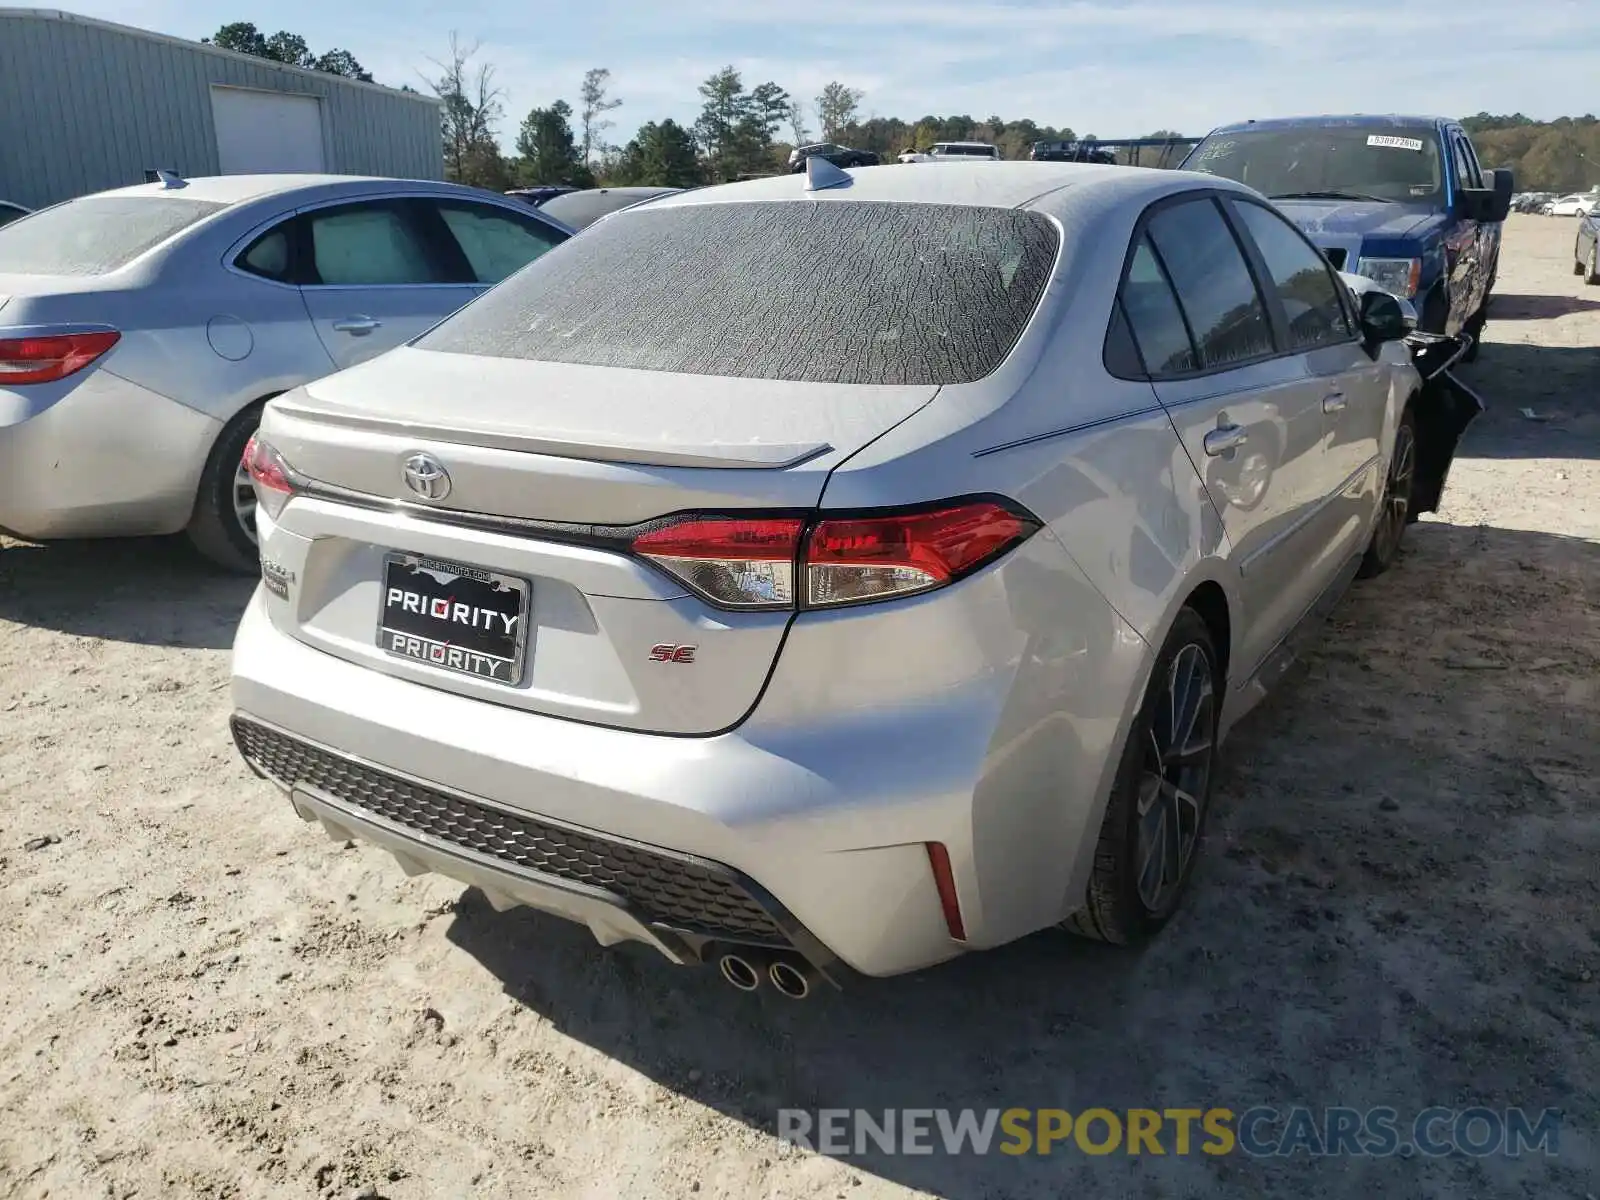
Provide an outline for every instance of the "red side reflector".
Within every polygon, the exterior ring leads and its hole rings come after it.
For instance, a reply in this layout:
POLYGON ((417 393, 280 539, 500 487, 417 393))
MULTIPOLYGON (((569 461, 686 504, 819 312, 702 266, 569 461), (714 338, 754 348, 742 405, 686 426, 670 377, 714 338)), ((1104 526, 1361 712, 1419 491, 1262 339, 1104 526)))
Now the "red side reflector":
POLYGON ((0 386, 54 382, 79 372, 111 349, 120 340, 120 333, 113 330, 40 335, 17 338, 0 338, 0 386))
POLYGON ((926 846, 931 867, 948 931, 952 939, 965 942, 966 935, 948 851, 942 843, 930 842, 926 846))

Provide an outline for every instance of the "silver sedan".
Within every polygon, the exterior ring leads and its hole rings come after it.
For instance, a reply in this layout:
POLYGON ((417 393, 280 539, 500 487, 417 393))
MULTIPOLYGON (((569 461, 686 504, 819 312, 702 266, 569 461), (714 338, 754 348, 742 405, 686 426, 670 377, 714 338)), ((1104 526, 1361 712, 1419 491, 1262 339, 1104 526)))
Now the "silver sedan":
POLYGON ((273 176, 164 180, 64 202, 0 227, 0 529, 31 540, 187 532, 199 550, 223 565, 255 571, 254 495, 240 457, 268 398, 367 359, 410 339, 571 235, 569 229, 508 198, 450 184, 329 176, 273 176))
POLYGON ((407 347, 272 401, 248 457, 259 495, 263 578, 233 648, 234 735, 246 760, 332 833, 385 845, 408 871, 432 869, 483 887, 496 904, 530 904, 586 924, 603 944, 635 938, 678 962, 714 961, 734 986, 803 995, 818 977, 905 972, 1059 924, 1116 944, 1142 941, 1173 917, 1194 867, 1222 738, 1280 676, 1298 641, 1354 577, 1391 566, 1412 511, 1419 442, 1439 424, 1403 342, 1410 322, 1388 293, 1355 295, 1299 230, 1259 195, 1226 179, 1174 171, 1043 163, 951 164, 937 172, 843 171, 813 159, 806 174, 680 193, 611 215, 407 347))

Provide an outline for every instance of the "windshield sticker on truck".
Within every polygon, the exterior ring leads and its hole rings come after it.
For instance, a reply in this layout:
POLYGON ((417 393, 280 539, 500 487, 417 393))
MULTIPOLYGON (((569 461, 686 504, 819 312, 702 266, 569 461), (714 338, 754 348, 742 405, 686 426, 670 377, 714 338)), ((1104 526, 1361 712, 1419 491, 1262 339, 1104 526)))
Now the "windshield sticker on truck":
POLYGON ((1195 160, 1197 165, 1228 156, 1237 146, 1237 141, 1233 139, 1221 139, 1213 142, 1207 142, 1201 149, 1195 160))
POLYGON ((1421 139, 1417 139, 1385 135, 1369 135, 1367 145, 1373 147, 1388 147, 1420 152, 1424 149, 1424 143, 1421 139))

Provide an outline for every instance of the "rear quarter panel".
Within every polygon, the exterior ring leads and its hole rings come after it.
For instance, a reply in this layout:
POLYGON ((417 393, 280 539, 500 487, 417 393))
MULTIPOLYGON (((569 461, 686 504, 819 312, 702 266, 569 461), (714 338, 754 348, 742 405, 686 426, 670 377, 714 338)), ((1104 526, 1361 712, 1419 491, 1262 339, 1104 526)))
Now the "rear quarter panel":
MULTIPOLYGON (((1009 613, 990 634, 1011 647, 1007 669, 991 676, 1004 691, 988 734, 972 808, 975 879, 993 886, 1004 853, 1034 872, 1017 871, 1008 884, 1018 895, 1000 905, 1013 932, 1046 924, 1080 905, 1121 745, 1140 704, 1157 647, 1193 589, 1209 579, 1238 607, 1221 522, 1166 414, 1148 384, 1113 380, 1101 366, 1104 338, 1128 240, 1143 202, 1097 217, 1064 215, 1073 248, 1018 348, 996 374, 974 384, 945 388, 935 401, 837 468, 822 498, 828 508, 898 504, 993 492, 1020 501, 1044 523, 1031 554, 1014 554, 994 569, 1005 584, 1009 613)), ((937 646, 907 643, 901 662, 921 665, 937 646)), ((789 666, 803 622, 796 623, 773 686, 789 666)))
POLYGON ((247 405, 328 374, 335 367, 317 336, 298 288, 249 275, 226 266, 262 224, 288 216, 292 209, 285 200, 263 213, 259 205, 173 248, 153 274, 146 297, 151 314, 139 323, 139 357, 127 368, 138 382, 225 423, 247 405))

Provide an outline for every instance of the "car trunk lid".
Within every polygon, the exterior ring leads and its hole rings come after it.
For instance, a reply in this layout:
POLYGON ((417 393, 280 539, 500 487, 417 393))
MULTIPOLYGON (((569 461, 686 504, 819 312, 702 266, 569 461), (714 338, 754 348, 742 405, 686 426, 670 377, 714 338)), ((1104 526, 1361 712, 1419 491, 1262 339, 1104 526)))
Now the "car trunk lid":
POLYGON ((388 674, 529 711, 652 732, 704 735, 736 725, 758 697, 789 625, 790 611, 731 611, 715 606, 627 549, 630 530, 671 514, 805 512, 816 507, 831 467, 932 400, 936 386, 842 386, 665 373, 457 355, 405 348, 280 398, 269 406, 260 433, 308 485, 289 502, 263 544, 264 569, 280 583, 268 602, 275 623, 303 641, 388 674), (449 478, 418 491, 407 479, 407 467, 421 455, 449 478), (454 666, 420 658, 442 643, 458 652, 454 666), (443 602, 445 617, 430 618, 427 607, 443 602))

